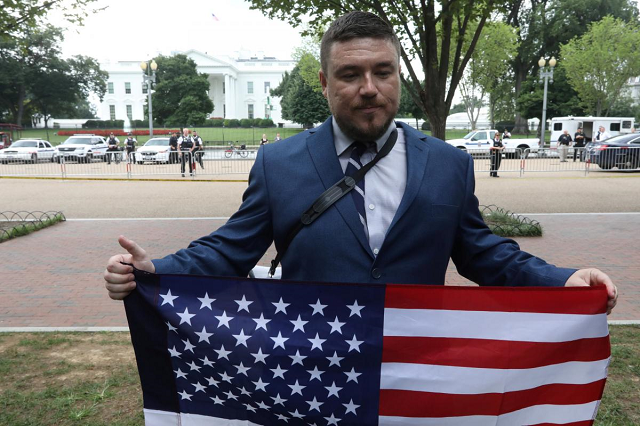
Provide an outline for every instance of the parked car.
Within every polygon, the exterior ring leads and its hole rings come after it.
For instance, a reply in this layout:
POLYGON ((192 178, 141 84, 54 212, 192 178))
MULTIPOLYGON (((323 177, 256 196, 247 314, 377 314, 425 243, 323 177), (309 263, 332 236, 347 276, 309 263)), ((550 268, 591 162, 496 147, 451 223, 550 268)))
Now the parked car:
POLYGON ((76 160, 79 162, 91 162, 93 158, 99 158, 106 162, 107 143, 103 137, 94 135, 81 134, 83 135, 74 135, 68 138, 67 140, 57 147, 57 152, 56 159, 59 163, 62 157, 64 157, 65 161, 72 160, 76 160))
MULTIPOLYGON (((489 149, 493 143, 493 139, 497 130, 475 130, 470 132, 461 139, 454 139, 445 141, 446 143, 468 152, 473 155, 481 155, 485 156, 489 154, 489 149)), ((505 148, 503 152, 506 158, 520 158, 520 152, 527 154, 531 152, 537 152, 539 147, 539 139, 535 138, 525 139, 503 138, 502 141, 505 148)))
POLYGON ((157 162, 168 163, 170 155, 170 146, 168 137, 156 137, 150 139, 141 147, 136 150, 136 160, 138 164, 142 164, 145 162, 157 162))
POLYGON ((5 165, 9 162, 29 162, 34 164, 41 160, 54 161, 56 154, 56 150, 48 141, 37 139, 21 139, 16 141, 8 148, 0 150, 0 162, 5 165))
POLYGON ((586 157, 587 161, 597 165, 604 170, 608 170, 614 167, 621 169, 636 169, 640 168, 640 134, 633 133, 629 134, 620 135, 601 141, 588 143, 585 148, 586 157))

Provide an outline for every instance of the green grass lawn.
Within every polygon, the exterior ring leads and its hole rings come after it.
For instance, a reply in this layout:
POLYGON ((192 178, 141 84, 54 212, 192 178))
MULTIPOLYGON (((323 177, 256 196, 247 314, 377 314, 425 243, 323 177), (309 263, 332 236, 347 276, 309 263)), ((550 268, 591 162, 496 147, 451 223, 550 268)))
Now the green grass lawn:
MULTIPOLYGON (((142 396, 129 333, 0 333, 0 425, 23 426, 55 425, 60 426, 85 425, 107 425, 124 426, 143 425, 142 396)), ((640 326, 611 326, 612 359, 609 368, 609 376, 595 426, 630 426, 640 424, 640 326)))
MULTIPOLYGON (((259 144, 262 134, 266 134, 269 141, 273 141, 278 132, 283 139, 304 131, 300 128, 250 128, 246 129, 240 128, 199 128, 195 128, 208 146, 223 145, 227 145, 231 142, 240 144, 255 145, 259 144)), ((39 138, 48 140, 54 145, 58 145, 66 140, 69 136, 57 136, 57 130, 74 130, 72 129, 49 129, 48 132, 44 129, 27 129, 22 131, 19 137, 24 138, 39 138)), ((460 129, 452 130, 446 131, 446 139, 454 139, 461 138, 469 132, 466 130, 460 129)), ((519 135, 513 134, 512 138, 534 138, 536 134, 524 135, 519 135)), ((141 136, 137 138, 140 146, 148 140, 150 136, 141 136)), ((430 135, 430 131, 424 131, 424 133, 430 135)), ((125 137, 118 137, 122 141, 125 137)), ((547 133, 548 140, 550 133, 547 133)))

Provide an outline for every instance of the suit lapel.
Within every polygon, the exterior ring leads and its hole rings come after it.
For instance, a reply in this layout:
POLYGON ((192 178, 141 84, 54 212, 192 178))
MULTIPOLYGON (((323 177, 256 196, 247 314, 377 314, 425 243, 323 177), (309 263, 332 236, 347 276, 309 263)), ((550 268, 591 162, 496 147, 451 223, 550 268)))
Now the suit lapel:
POLYGON ((429 148, 426 142, 427 136, 405 124, 401 122, 399 123, 404 131, 407 154, 407 179, 405 191, 397 211, 386 235, 390 233, 394 226, 402 217, 407 211, 413 202, 422 184, 426 170, 427 163, 429 152, 429 148))
MULTIPOLYGON (((325 190, 332 186, 345 176, 342 170, 336 152, 332 127, 332 119, 331 117, 307 138, 307 147, 316 171, 322 182, 325 190)), ((373 257, 363 226, 358 217, 357 211, 351 196, 347 195, 334 204, 342 217, 365 250, 373 257)))

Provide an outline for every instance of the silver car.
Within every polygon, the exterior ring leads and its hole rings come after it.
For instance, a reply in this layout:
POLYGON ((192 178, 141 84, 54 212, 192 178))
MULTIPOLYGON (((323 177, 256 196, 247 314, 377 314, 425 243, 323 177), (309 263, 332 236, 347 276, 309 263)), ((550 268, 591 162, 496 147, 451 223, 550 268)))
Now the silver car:
POLYGON ((10 147, 0 150, 0 163, 5 164, 12 162, 29 162, 34 164, 41 160, 50 161, 54 161, 57 154, 55 149, 48 141, 37 139, 20 139, 12 144, 10 147))

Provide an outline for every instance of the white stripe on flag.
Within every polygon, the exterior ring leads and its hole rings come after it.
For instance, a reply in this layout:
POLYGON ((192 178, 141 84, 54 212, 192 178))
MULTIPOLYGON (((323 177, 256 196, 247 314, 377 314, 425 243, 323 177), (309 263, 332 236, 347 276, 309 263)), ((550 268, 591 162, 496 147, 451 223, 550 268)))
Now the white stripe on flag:
POLYGON ((494 369, 399 363, 383 363, 381 367, 381 389, 390 389, 455 394, 502 393, 529 389, 548 384, 587 384, 606 378, 609 358, 603 360, 588 362, 569 362, 528 369, 494 369))
POLYGON ((231 420, 207 416, 185 413, 178 413, 163 411, 144 409, 145 423, 146 426, 260 426, 260 425, 249 421, 241 420, 231 420))
POLYGON ((581 339, 602 337, 609 334, 605 314, 591 315, 476 311, 411 309, 385 308, 383 336, 467 338, 535 342, 561 342, 581 339))
POLYGON ((576 405, 538 405, 498 416, 470 416, 435 418, 379 417, 379 426, 504 426, 546 423, 563 424, 575 422, 593 420, 599 401, 576 405))

